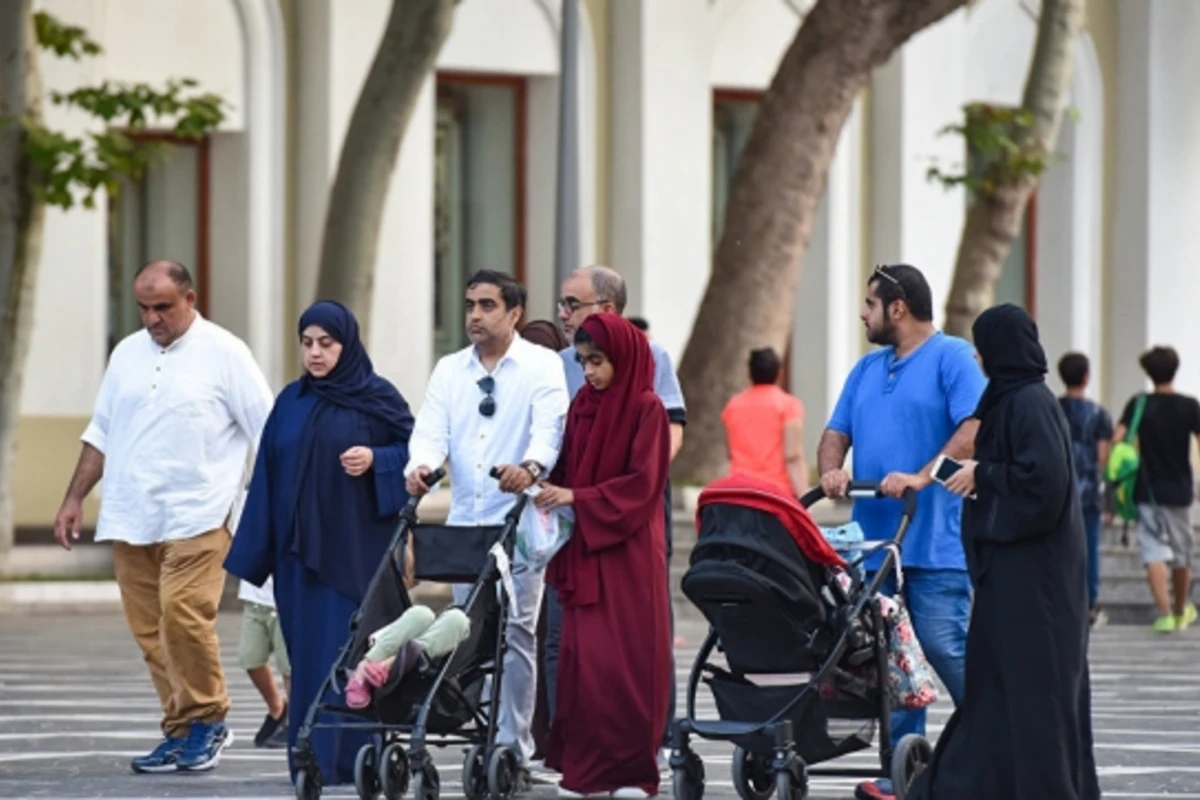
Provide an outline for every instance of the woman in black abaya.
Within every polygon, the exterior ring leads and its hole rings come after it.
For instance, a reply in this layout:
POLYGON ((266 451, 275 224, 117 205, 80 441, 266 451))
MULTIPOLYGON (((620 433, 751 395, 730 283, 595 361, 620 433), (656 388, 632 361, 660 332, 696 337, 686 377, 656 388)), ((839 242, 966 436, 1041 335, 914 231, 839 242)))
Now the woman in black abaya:
POLYGON ((1085 568, 1085 534, 1072 471, 1070 438, 1066 421, 1044 379, 1048 367, 1034 321, 1021 308, 1008 304, 986 310, 973 325, 975 345, 990 382, 976 413, 980 421, 974 458, 947 482, 947 489, 971 498, 964 503, 962 537, 975 594, 967 645, 965 696, 939 738, 931 765, 910 788, 909 797, 924 800, 1094 800, 1100 796, 1092 748, 1090 693, 1087 658, 1088 620, 1085 568))

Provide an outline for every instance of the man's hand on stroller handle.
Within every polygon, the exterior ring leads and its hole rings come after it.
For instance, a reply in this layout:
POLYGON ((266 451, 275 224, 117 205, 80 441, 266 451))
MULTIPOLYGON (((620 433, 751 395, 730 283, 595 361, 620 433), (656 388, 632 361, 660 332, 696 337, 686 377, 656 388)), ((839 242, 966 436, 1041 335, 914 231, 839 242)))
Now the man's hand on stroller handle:
POLYGON ((897 499, 902 497, 906 489, 911 489, 915 492, 919 492, 931 484, 933 478, 923 473, 919 474, 899 472, 893 472, 888 474, 880 484, 880 489, 884 495, 897 499))
POLYGON ((446 471, 443 467, 433 470, 426 466, 419 466, 406 480, 406 490, 410 496, 421 496, 425 494, 445 477, 446 471))
POLYGON ((826 497, 834 499, 845 496, 851 481, 849 472, 843 468, 836 468, 823 473, 820 478, 820 485, 826 497))

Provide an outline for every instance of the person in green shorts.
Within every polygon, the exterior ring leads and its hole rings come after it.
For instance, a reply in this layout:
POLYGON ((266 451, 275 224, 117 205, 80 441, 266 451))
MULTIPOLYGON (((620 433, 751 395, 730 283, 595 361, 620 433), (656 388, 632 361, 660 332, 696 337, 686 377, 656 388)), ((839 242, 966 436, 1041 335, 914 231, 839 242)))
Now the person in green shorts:
POLYGON ((257 747, 286 748, 288 728, 288 710, 286 697, 290 691, 291 668, 275 605, 272 580, 268 579, 261 589, 245 581, 241 581, 238 596, 244 602, 241 633, 238 651, 239 662, 266 703, 268 712, 254 740, 257 747), (285 693, 280 693, 269 663, 272 654, 285 686, 285 693))

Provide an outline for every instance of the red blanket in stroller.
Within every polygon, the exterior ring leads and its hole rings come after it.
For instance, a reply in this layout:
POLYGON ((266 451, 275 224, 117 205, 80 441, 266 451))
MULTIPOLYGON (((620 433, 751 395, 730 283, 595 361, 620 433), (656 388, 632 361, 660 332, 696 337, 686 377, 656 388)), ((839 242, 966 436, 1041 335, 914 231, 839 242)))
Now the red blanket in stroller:
POLYGON ((829 544, 805 507, 793 496, 771 483, 744 474, 736 474, 711 482, 700 494, 697 506, 697 530, 700 524, 700 513, 706 505, 717 503, 743 506, 766 512, 778 519, 788 530, 806 558, 815 563, 828 566, 846 568, 846 562, 829 544))

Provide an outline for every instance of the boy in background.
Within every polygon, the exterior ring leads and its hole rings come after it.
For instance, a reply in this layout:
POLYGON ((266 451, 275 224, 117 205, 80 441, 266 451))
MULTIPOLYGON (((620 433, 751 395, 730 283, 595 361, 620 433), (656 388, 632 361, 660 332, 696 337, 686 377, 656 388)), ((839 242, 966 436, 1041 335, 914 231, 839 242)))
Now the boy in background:
POLYGON ((244 602, 241 634, 238 651, 239 662, 266 703, 268 712, 254 740, 257 747, 286 748, 288 732, 288 705, 286 697, 280 693, 269 664, 270 656, 274 655, 276 667, 282 675, 286 693, 290 696, 290 663, 275 606, 273 580, 269 578, 261 589, 245 581, 241 580, 238 597, 244 602))
POLYGON ((1087 551, 1087 585, 1091 624, 1093 628, 1102 627, 1108 619, 1098 605, 1100 569, 1099 546, 1102 515, 1104 506, 1102 470, 1108 461, 1114 425, 1109 414, 1102 406, 1085 396, 1090 376, 1090 364, 1086 354, 1070 351, 1059 360, 1058 373, 1066 388, 1066 393, 1058 400, 1069 425, 1079 495, 1085 524, 1087 551))

